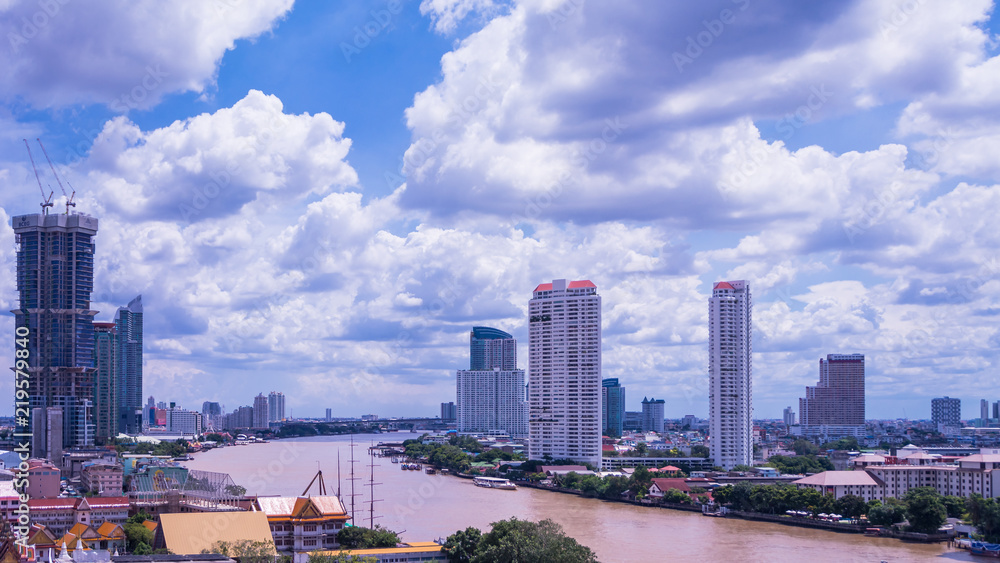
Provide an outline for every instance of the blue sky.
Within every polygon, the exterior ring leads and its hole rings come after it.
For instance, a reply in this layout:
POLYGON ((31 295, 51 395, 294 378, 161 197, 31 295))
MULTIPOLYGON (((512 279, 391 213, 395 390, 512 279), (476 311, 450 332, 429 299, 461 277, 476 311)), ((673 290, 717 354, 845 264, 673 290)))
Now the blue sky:
MULTIPOLYGON (((994 218, 1000 205, 1000 56, 996 7, 986 0, 947 4, 877 0, 801 3, 782 0, 720 0, 698 3, 648 2, 429 0, 355 2, 338 5, 276 1, 106 2, 99 7, 1 0, 0 91, 0 237, 13 241, 9 217, 37 211, 38 191, 21 139, 42 137, 62 177, 78 189, 76 210, 100 217, 94 306, 102 321, 140 292, 146 308, 145 394, 193 408, 213 399, 234 410, 259 392, 284 391, 294 415, 436 415, 439 402, 454 400, 454 372, 468 364, 467 333, 473 325, 497 326, 526 341, 524 317, 533 286, 555 278, 592 279, 603 297, 604 376, 621 378, 631 411, 645 395, 665 398, 667 416, 707 415, 707 300, 713 280, 748 279, 755 297, 754 403, 757 417, 777 417, 818 379, 817 359, 829 353, 866 353, 869 417, 927 418, 932 396, 962 397, 966 417, 977 417, 979 398, 998 400, 1000 242, 994 218)), ((17 303, 13 275, 0 277, 0 305, 7 311, 17 303)), ((13 246, 0 248, 5 271, 14 272, 13 246)))

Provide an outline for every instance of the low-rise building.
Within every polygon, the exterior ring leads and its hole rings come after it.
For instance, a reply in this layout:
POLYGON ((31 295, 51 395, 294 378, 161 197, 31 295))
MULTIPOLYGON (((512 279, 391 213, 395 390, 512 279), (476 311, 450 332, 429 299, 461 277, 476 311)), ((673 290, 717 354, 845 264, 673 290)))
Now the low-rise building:
POLYGON ((929 465, 909 464, 870 466, 865 470, 884 482, 884 496, 900 498, 911 488, 927 486, 936 488, 940 494, 968 497, 976 493, 986 498, 1000 497, 1000 454, 976 454, 957 459, 958 465, 929 465))
POLYGON ((46 460, 38 459, 29 459, 28 484, 26 491, 30 498, 35 499, 54 498, 60 494, 61 470, 46 460))
POLYGON ((793 481, 798 488, 811 488, 818 491, 822 494, 833 494, 836 499, 849 495, 857 496, 867 501, 877 499, 882 501, 884 484, 880 479, 866 471, 827 471, 793 481))
POLYGON ((392 548, 362 549, 349 550, 342 552, 321 552, 320 555, 335 556, 340 553, 365 559, 372 558, 377 563, 435 562, 444 562, 448 561, 447 555, 444 551, 442 545, 436 542, 411 542, 397 545, 399 546, 392 548))
POLYGON ((128 518, 129 502, 127 497, 91 497, 89 498, 33 498, 28 501, 32 524, 43 526, 56 538, 63 536, 76 524, 82 523, 95 528, 106 522, 110 522, 124 526, 128 518))
POLYGON ((336 549, 339 545, 336 540, 337 534, 350 519, 337 496, 323 496, 301 497, 257 497, 256 508, 267 516, 267 520, 277 551, 282 554, 307 554, 314 551, 336 549))
POLYGON ((83 488, 100 496, 113 496, 118 497, 123 495, 123 466, 116 464, 110 464, 103 462, 92 462, 84 464, 81 474, 81 484, 83 488))

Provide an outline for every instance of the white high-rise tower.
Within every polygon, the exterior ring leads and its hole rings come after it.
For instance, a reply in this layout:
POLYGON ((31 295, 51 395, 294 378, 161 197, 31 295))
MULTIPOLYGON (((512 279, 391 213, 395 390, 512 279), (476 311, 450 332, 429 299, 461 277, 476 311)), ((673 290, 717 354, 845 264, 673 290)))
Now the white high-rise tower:
POLYGON ((709 369, 710 381, 709 396, 710 454, 716 465, 729 469, 739 464, 751 465, 753 460, 752 353, 752 302, 749 284, 743 280, 717 282, 713 288, 713 294, 709 301, 709 369))
POLYGON ((594 284, 590 280, 568 282, 562 279, 536 286, 529 304, 529 459, 571 459, 601 467, 601 299, 594 284))

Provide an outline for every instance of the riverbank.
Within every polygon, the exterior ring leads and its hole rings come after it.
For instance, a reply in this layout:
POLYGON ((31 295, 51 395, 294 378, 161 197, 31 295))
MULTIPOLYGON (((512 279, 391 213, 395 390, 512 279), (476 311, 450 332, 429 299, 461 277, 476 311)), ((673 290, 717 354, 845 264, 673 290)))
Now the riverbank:
MULTIPOLYGON (((733 518, 709 518, 689 509, 653 510, 653 505, 595 501, 579 494, 553 494, 527 486, 513 493, 474 486, 473 481, 398 469, 398 465, 376 458, 374 462, 375 500, 377 523, 400 533, 403 541, 426 541, 447 536, 471 526, 486 531, 492 523, 513 517, 534 521, 549 519, 562 526, 566 534, 594 550, 602 563, 632 563, 638 561, 737 561, 749 563, 804 560, 810 563, 843 563, 847 561, 946 561, 950 563, 980 560, 964 550, 949 550, 945 544, 912 543, 857 534, 831 534, 827 531, 733 518)), ((359 480, 349 481, 351 452, 349 435, 275 441, 246 448, 224 448, 201 453, 184 465, 194 469, 229 473, 237 484, 247 487, 247 494, 300 496, 320 466, 333 495, 339 488, 345 505, 358 522, 369 523, 371 469, 367 458, 357 464, 359 480), (337 477, 338 457, 341 461, 342 484, 337 477), (352 483, 357 485, 357 499, 352 498, 352 483)), ((384 435, 354 436, 355 445, 386 439, 384 435)), ((393 433, 393 440, 420 436, 393 433)), ((361 449, 354 453, 361 460, 361 449)))
MULTIPOLYGON (((854 524, 772 514, 735 511, 728 511, 722 518, 734 518, 753 521, 773 523, 790 526, 853 534, 863 534, 874 527, 862 524, 854 524)), ((578 496, 582 498, 653 508, 659 508, 702 513, 701 506, 673 503, 649 502, 627 499, 606 499, 587 495, 580 490, 548 486, 535 483, 517 482, 518 486, 578 496)), ((898 531, 893 529, 879 527, 878 537, 898 539, 904 541, 930 543, 950 542, 956 536, 949 534, 928 534, 898 531)))

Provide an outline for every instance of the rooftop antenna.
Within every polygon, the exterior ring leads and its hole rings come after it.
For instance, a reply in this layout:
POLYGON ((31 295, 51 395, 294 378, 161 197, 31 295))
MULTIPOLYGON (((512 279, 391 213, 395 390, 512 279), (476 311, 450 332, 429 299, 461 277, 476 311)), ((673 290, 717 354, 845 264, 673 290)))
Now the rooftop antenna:
POLYGON ((55 192, 51 192, 47 199, 44 194, 44 189, 42 186, 39 175, 30 150, 30 146, 27 140, 23 139, 26 146, 36 179, 44 202, 40 204, 42 208, 42 214, 45 215, 49 212, 47 208, 54 206, 51 201, 55 192))
POLYGON ((337 493, 338 501, 342 502, 341 489, 341 474, 340 451, 339 447, 337 451, 338 470, 337 493))
POLYGON ((382 483, 374 483, 374 468, 376 467, 375 460, 374 450, 370 448, 369 453, 370 453, 371 463, 369 464, 370 470, 370 479, 369 483, 370 491, 370 517, 369 528, 374 530, 374 519, 382 517, 380 516, 375 516, 374 507, 374 502, 380 502, 384 499, 374 499, 374 489, 375 485, 379 485, 382 483))
POLYGON ((352 522, 356 522, 355 517, 355 500, 358 495, 355 491, 355 482, 361 478, 355 476, 354 466, 357 462, 354 455, 354 449, 356 445, 353 439, 353 431, 351 434, 350 449, 351 453, 350 466, 350 476, 348 479, 351 483, 351 518, 352 522))
POLYGON ((76 203, 73 201, 75 197, 75 190, 70 186, 73 190, 71 195, 68 196, 57 174, 44 146, 39 138, 35 138, 40 146, 53 174, 57 181, 66 200, 66 209, 65 214, 69 214, 69 207, 75 207, 76 203))
POLYGON ((321 468, 319 466, 319 461, 317 461, 318 469, 317 473, 310 482, 302 494, 302 496, 306 496, 308 493, 314 482, 318 481, 319 495, 323 496, 327 495, 325 484, 323 477, 321 468))

